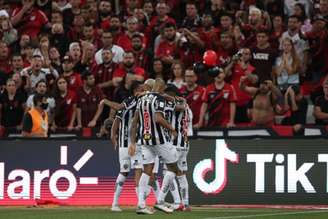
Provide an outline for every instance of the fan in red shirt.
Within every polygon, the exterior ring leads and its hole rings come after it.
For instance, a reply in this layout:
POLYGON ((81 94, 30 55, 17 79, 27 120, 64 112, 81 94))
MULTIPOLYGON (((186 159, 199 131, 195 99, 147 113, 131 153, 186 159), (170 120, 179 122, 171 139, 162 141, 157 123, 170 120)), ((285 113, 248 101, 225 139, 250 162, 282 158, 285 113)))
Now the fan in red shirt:
POLYGON ((9 49, 7 45, 4 41, 0 41, 0 70, 8 74, 12 71, 12 67, 10 62, 9 49))
POLYGON ((20 34, 28 34, 31 38, 36 39, 38 35, 41 31, 41 29, 46 28, 50 28, 50 24, 47 17, 42 11, 38 9, 34 6, 35 2, 35 0, 22 0, 22 6, 18 8, 14 9, 11 20, 13 25, 17 28, 20 34))
POLYGON ((83 34, 82 29, 83 31, 83 26, 85 22, 84 19, 81 14, 78 14, 74 16, 73 22, 73 26, 69 27, 70 28, 67 34, 67 38, 68 38, 70 42, 78 41, 82 38, 83 34))
POLYGON ((202 97, 205 91, 205 88, 201 86, 196 83, 197 79, 197 76, 191 67, 185 70, 185 79, 186 85, 183 86, 180 90, 180 92, 185 99, 186 99, 189 106, 192 111, 193 115, 193 125, 197 125, 199 121, 199 119, 202 103, 202 97))
POLYGON ((164 39, 160 43, 156 51, 155 52, 155 56, 156 58, 160 58, 165 64, 170 65, 171 65, 177 52, 176 32, 176 27, 174 23, 166 23, 164 28, 163 31, 163 37, 164 39))
POLYGON ((231 84, 234 88, 236 92, 236 96, 238 97, 236 103, 236 116, 235 121, 236 123, 249 122, 247 112, 248 105, 252 98, 250 95, 240 89, 239 82, 240 84, 240 78, 244 76, 250 76, 249 78, 251 78, 252 74, 255 78, 256 76, 257 75, 251 73, 255 73, 255 67, 250 64, 251 54, 251 52, 249 48, 244 48, 240 50, 240 56, 238 55, 234 56, 231 63, 225 68, 225 73, 226 71, 227 76, 231 78, 231 84))
POLYGON ((55 103, 54 123, 53 123, 51 128, 53 132, 54 131, 58 128, 63 128, 69 130, 69 131, 73 129, 75 120, 76 120, 76 104, 77 100, 76 93, 73 91, 68 89, 68 84, 66 80, 63 76, 60 76, 56 81, 54 93, 55 103))
POLYGON ((229 63, 231 59, 231 58, 237 51, 237 49, 236 49, 233 37, 230 32, 222 32, 220 35, 220 45, 216 52, 217 54, 218 65, 225 65, 229 63))
POLYGON ((77 92, 80 87, 82 86, 82 82, 80 74, 73 71, 73 68, 74 66, 72 58, 70 56, 66 55, 67 56, 64 56, 62 63, 63 72, 63 76, 66 80, 68 83, 68 89, 73 91, 76 92, 77 92))
POLYGON ((211 15, 209 14, 204 14, 202 18, 202 25, 198 30, 199 33, 201 37, 204 41, 206 45, 206 49, 212 49, 217 48, 219 40, 219 32, 220 32, 218 28, 214 27, 213 23, 213 19, 211 15))
POLYGON ((78 125, 77 128, 79 129, 83 127, 94 127, 100 125, 100 121, 98 121, 103 109, 100 104, 100 102, 104 97, 102 92, 100 88, 95 85, 95 79, 93 74, 89 71, 85 71, 82 76, 83 86, 78 90, 77 95, 77 121, 78 125))
POLYGON ((101 44, 101 42, 97 34, 97 32, 94 28, 92 23, 88 22, 84 24, 82 30, 83 37, 82 38, 83 40, 93 44, 94 45, 96 50, 100 48, 101 44))
POLYGON ((113 80, 114 86, 118 86, 120 82, 122 82, 124 78, 128 73, 134 75, 135 80, 142 81, 144 80, 146 76, 145 73, 144 69, 135 65, 135 59, 134 55, 132 51, 128 51, 124 53, 123 58, 123 63, 114 71, 113 80))
POLYGON ((146 30, 146 35, 149 40, 149 42, 154 43, 156 37, 160 34, 164 27, 166 23, 171 23, 176 24, 176 21, 172 18, 167 15, 168 13, 168 7, 166 3, 162 1, 159 1, 157 4, 155 9, 156 9, 157 16, 152 18, 146 30))
MULTIPOLYGON (((261 10, 253 6, 252 5, 249 9, 249 23, 247 24, 241 22, 241 25, 242 31, 245 35, 246 39, 244 44, 248 47, 252 47, 255 46, 256 42, 256 34, 257 30, 261 29, 263 30, 267 30, 267 31, 271 29, 271 24, 270 15, 266 12, 263 13, 263 15, 261 10)), ((239 13, 235 15, 237 20, 239 20, 241 15, 243 14, 239 13)))
MULTIPOLYGON (((132 48, 132 36, 137 33, 138 27, 138 19, 134 17, 129 17, 127 21, 127 31, 123 33, 120 35, 119 36, 117 40, 117 45, 121 47, 126 51, 131 50, 132 48)), ((143 35, 143 43, 145 47, 147 44, 146 36, 145 38, 143 35)), ((141 33, 140 33, 140 34, 144 35, 141 33)))
POLYGON ((273 48, 278 49, 279 47, 279 40, 281 36, 285 31, 285 29, 283 23, 283 17, 280 15, 275 15, 273 18, 273 29, 270 35, 269 40, 270 43, 273 48))
POLYGON ((205 49, 205 42, 200 38, 198 33, 196 32, 192 32, 184 27, 183 32, 184 36, 185 36, 187 41, 182 43, 180 39, 178 50, 179 54, 179 57, 181 61, 184 65, 185 67, 189 67, 193 65, 194 63, 202 61, 202 56, 205 49))
POLYGON ((101 0, 99 3, 98 7, 99 17, 99 23, 101 28, 105 23, 109 23, 111 16, 113 13, 112 9, 112 5, 110 1, 105 0, 101 0))
POLYGON ((143 36, 141 34, 137 33, 132 36, 132 51, 134 54, 135 58, 135 62, 136 66, 140 67, 146 70, 146 71, 150 69, 150 58, 151 58, 147 48, 145 46, 142 41, 143 40, 143 36))
POLYGON ((113 96, 114 89, 115 89, 113 81, 113 77, 114 71, 118 68, 117 64, 113 62, 113 54, 111 50, 112 49, 107 48, 102 50, 102 55, 103 63, 97 66, 93 72, 96 82, 97 86, 101 88, 107 99, 112 100, 113 96))
POLYGON ((236 106, 235 101, 236 103, 236 95, 233 87, 229 84, 224 81, 225 77, 225 73, 221 70, 215 78, 213 83, 207 86, 206 90, 202 98, 203 103, 202 105, 198 127, 215 127, 219 126, 224 127, 233 127, 235 126, 234 122, 236 106), (206 120, 204 124, 205 113, 208 112, 208 116, 209 114, 207 125, 206 124, 206 120))

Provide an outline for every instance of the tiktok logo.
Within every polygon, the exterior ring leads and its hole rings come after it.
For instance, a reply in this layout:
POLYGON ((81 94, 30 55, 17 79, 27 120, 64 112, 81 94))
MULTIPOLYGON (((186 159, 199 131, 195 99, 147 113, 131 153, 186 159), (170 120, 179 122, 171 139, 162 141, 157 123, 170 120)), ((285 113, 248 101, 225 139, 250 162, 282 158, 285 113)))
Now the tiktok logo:
POLYGON ((227 170, 226 163, 227 165, 227 160, 233 163, 239 163, 239 158, 238 154, 230 150, 226 145, 225 140, 221 139, 222 140, 216 140, 215 161, 215 170, 214 169, 214 161, 211 159, 205 159, 196 164, 193 173, 193 180, 197 187, 203 192, 207 194, 217 194, 221 192, 224 188, 227 182, 227 170), (210 171, 215 171, 215 175, 215 179, 209 183, 205 181, 205 175, 210 171))

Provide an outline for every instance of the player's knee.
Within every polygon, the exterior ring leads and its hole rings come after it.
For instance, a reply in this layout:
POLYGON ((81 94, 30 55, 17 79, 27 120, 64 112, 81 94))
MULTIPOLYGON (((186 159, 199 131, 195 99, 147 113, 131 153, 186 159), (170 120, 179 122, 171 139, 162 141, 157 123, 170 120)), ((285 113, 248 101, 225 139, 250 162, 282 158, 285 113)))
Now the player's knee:
POLYGON ((148 175, 151 176, 152 175, 153 165, 151 164, 146 164, 145 166, 144 164, 144 168, 143 172, 148 175))
POLYGON ((121 172, 121 174, 125 177, 129 176, 128 175, 128 172, 121 172))
POLYGON ((168 170, 177 174, 178 174, 179 169, 178 168, 177 163, 170 163, 172 164, 167 164, 167 168, 168 170))

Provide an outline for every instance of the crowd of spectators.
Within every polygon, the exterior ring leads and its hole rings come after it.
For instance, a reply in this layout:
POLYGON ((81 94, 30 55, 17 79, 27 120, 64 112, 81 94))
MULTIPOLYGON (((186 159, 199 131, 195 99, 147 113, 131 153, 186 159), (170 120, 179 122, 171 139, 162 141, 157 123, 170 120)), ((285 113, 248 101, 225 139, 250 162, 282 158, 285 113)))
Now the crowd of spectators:
POLYGON ((0 0, 0 134, 5 130, 15 129, 20 130, 24 129, 24 114, 34 106, 33 96, 37 94, 46 95, 49 130, 55 132, 59 130, 63 131, 81 130, 86 127, 99 129, 104 123, 108 125, 116 112, 105 104, 105 100, 119 103, 128 96, 131 83, 135 80, 143 81, 149 78, 162 78, 169 84, 175 85, 180 91, 181 96, 185 97, 193 113, 193 128, 216 127, 267 126, 275 125, 275 115, 285 116, 281 124, 294 126, 297 131, 306 123, 308 104, 314 104, 313 116, 317 125, 328 125, 328 0, 143 0, 126 0, 122 1, 106 0, 26 0, 10 1, 0 0), (211 77, 206 73, 207 69, 195 69, 194 65, 203 61, 204 51, 213 50, 217 55, 216 65, 220 67, 217 76, 211 77))

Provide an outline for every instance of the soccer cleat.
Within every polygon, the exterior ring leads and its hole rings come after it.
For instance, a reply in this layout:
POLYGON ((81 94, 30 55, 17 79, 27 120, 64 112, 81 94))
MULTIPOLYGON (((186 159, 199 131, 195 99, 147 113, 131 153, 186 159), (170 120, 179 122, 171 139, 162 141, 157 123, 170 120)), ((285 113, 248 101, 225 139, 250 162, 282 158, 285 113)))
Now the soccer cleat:
POLYGON ((169 214, 173 212, 174 210, 168 207, 164 204, 156 204, 154 207, 159 210, 169 214))
POLYGON ((184 211, 185 207, 181 204, 175 209, 173 210, 177 211, 184 211))
POLYGON ((146 207, 144 208, 140 208, 138 207, 136 211, 137 214, 151 215, 155 213, 154 212, 152 209, 146 207))
POLYGON ((191 212, 191 208, 188 204, 188 206, 184 206, 183 209, 184 212, 191 212))
POLYGON ((112 206, 111 209, 112 212, 122 212, 122 209, 118 206, 112 206))

